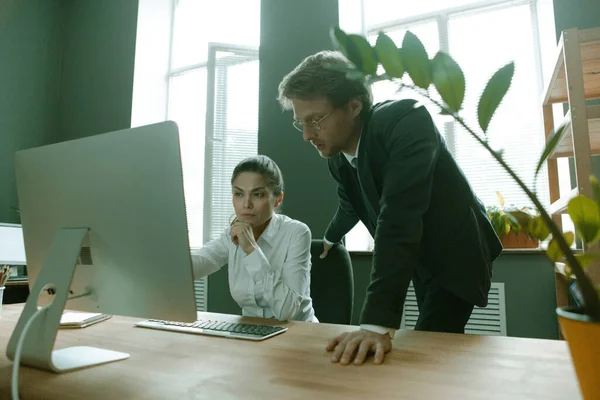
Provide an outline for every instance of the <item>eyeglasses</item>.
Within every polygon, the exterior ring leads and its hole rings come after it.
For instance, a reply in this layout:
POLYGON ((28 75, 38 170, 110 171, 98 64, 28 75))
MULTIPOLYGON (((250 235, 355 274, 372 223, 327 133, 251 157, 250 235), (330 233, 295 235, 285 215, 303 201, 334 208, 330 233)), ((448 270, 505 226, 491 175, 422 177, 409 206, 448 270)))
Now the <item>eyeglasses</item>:
POLYGON ((318 132, 322 129, 321 124, 321 122, 325 120, 328 116, 330 116, 332 112, 330 112, 317 121, 303 122, 296 120, 293 121, 293 126, 299 131, 303 132, 305 127, 312 129, 318 132))

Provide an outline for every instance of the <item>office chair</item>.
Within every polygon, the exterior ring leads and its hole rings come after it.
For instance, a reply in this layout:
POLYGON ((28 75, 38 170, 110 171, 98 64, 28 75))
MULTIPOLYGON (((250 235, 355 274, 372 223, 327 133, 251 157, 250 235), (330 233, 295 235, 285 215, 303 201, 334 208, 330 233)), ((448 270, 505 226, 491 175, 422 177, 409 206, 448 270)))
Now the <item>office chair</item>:
POLYGON ((311 295, 316 316, 319 321, 324 323, 345 324, 350 324, 352 319, 354 287, 353 272, 350 256, 346 248, 338 244, 330 250, 327 257, 323 259, 319 257, 323 250, 323 244, 322 240, 313 239, 311 245, 311 258, 312 262, 311 275, 311 295))

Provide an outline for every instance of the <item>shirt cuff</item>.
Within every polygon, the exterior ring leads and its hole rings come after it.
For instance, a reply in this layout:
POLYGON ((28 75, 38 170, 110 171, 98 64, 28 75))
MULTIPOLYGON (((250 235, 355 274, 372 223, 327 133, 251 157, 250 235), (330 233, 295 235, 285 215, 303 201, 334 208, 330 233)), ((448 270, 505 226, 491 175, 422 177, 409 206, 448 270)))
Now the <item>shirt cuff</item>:
POLYGON ((361 324, 360 327, 363 330, 365 330, 381 334, 383 335, 387 333, 392 339, 394 338, 396 331, 395 329, 391 328, 387 328, 382 326, 366 324, 361 324))
POLYGON ((330 241, 326 238, 324 236, 323 240, 325 243, 331 246, 335 245, 334 244, 334 243, 330 241))

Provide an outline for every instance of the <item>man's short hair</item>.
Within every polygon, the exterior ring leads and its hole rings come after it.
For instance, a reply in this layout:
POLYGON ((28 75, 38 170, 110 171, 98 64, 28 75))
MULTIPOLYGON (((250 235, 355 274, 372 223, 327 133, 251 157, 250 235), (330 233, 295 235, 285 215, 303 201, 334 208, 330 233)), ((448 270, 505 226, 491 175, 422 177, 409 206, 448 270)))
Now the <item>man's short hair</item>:
POLYGON ((362 104, 361 116, 369 112, 372 105, 372 97, 369 88, 363 80, 354 80, 347 78, 346 72, 335 68, 335 66, 352 65, 340 52, 330 51, 322 51, 305 58, 301 63, 283 78, 278 88, 278 100, 284 110, 291 110, 293 99, 310 100, 323 96, 333 107, 340 107, 345 105, 353 98, 360 97, 362 104))

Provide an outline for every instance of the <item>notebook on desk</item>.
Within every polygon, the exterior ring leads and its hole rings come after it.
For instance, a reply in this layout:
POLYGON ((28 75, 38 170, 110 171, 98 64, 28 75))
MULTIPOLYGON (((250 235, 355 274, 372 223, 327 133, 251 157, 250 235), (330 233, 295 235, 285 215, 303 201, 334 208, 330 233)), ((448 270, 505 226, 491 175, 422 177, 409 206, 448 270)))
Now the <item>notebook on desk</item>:
POLYGON ((108 314, 95 313, 73 312, 67 312, 69 311, 63 313, 60 322, 60 328, 83 328, 100 322, 108 319, 112 316, 108 314))

